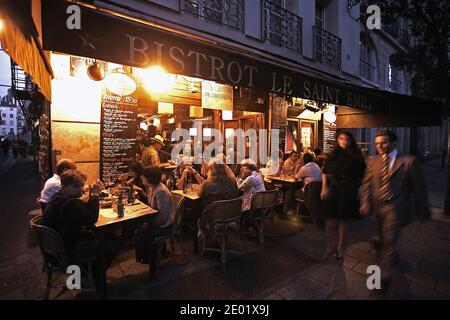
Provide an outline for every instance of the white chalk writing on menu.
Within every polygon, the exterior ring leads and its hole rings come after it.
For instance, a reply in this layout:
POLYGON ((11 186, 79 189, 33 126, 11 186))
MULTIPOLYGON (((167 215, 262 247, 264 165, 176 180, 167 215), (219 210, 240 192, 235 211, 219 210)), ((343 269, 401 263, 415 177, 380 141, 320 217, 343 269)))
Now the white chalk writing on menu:
POLYGON ((128 172, 129 163, 135 159, 136 149, 136 141, 137 119, 136 108, 138 104, 137 98, 133 95, 127 96, 119 96, 109 92, 106 88, 103 92, 101 106, 101 179, 106 182, 113 182, 122 174, 128 172))

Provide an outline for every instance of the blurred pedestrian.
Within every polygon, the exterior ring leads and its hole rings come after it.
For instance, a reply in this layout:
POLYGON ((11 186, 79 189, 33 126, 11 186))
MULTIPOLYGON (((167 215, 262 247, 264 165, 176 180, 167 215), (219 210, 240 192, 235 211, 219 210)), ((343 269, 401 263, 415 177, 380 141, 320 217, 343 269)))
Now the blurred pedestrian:
POLYGON ((396 246, 401 228, 411 222, 413 218, 426 219, 430 217, 424 178, 419 162, 414 156, 398 154, 396 134, 390 131, 380 131, 375 138, 375 146, 379 155, 369 158, 365 175, 360 191, 361 204, 360 211, 362 215, 374 215, 379 226, 379 234, 380 240, 373 243, 376 248, 380 249, 381 285, 382 293, 388 288, 392 273, 398 258, 396 251, 396 246))
POLYGON ((347 221, 358 218, 359 216, 358 190, 362 180, 366 166, 360 151, 352 134, 350 131, 341 131, 337 136, 333 150, 327 157, 324 163, 322 171, 322 188, 320 196, 324 203, 324 212, 326 217, 327 247, 324 258, 329 258, 333 253, 337 259, 342 259, 344 251, 347 221))

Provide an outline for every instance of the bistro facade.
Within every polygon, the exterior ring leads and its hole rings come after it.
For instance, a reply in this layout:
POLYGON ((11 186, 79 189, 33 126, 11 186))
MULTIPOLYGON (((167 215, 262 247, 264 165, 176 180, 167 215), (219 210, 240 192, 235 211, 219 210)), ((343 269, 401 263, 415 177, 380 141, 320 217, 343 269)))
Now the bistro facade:
POLYGON ((128 163, 139 155, 139 145, 144 139, 150 123, 168 142, 175 128, 187 128, 193 137, 199 135, 208 136, 211 128, 219 129, 226 138, 237 129, 280 129, 280 149, 286 153, 301 151, 303 147, 320 148, 325 152, 330 151, 338 128, 398 126, 430 126, 440 123, 440 106, 434 102, 348 84, 325 74, 317 78, 295 69, 266 62, 254 55, 227 47, 213 41, 166 28, 141 20, 92 6, 78 5, 81 27, 68 28, 68 8, 72 3, 61 1, 41 1, 42 49, 49 53, 52 72, 51 94, 46 96, 51 102, 48 125, 50 136, 47 149, 52 163, 62 158, 75 159, 81 171, 87 173, 89 180, 113 178, 125 170, 128 163))

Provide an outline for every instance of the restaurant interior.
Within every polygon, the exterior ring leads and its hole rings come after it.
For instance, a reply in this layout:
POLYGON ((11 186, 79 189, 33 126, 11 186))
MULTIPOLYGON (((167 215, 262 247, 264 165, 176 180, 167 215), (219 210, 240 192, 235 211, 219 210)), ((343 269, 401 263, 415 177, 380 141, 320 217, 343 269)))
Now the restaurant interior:
MULTIPOLYGON (((104 179, 107 174, 118 175, 126 169, 125 162, 138 159, 149 135, 159 134, 165 139, 167 147, 160 152, 161 161, 170 161, 170 150, 173 145, 172 133, 177 127, 188 130, 193 142, 195 136, 202 135, 204 148, 211 136, 211 128, 218 128, 225 138, 233 135, 236 129, 267 129, 276 128, 280 129, 280 148, 286 156, 293 151, 301 152, 304 147, 319 148, 326 152, 331 148, 336 128, 336 106, 305 99, 277 96, 266 91, 250 88, 226 85, 211 81, 181 75, 169 74, 161 66, 152 66, 145 69, 127 66, 64 54, 52 53, 51 61, 55 76, 52 82, 52 105, 50 110, 52 146, 51 161, 53 165, 61 158, 70 158, 77 162, 80 170, 86 173, 90 182, 99 179, 104 179), (122 129, 121 138, 127 137, 126 146, 122 143, 107 147, 105 141, 108 136, 111 113, 103 108, 110 105, 110 96, 121 96, 130 102, 118 107, 127 109, 126 131, 122 129), (119 153, 125 163, 110 164, 116 168, 105 168, 103 158, 108 156, 106 149, 116 161, 119 153), (277 98, 282 104, 278 108, 277 98)), ((245 144, 245 152, 248 157, 250 139, 245 144)))

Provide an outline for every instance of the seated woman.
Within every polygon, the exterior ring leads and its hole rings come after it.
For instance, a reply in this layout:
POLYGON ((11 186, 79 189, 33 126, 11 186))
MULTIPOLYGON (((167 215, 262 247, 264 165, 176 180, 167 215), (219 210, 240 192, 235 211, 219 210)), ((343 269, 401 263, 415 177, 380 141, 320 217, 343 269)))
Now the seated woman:
POLYGON ((200 173, 195 164, 193 164, 193 159, 189 159, 189 161, 183 161, 180 165, 178 169, 177 178, 175 184, 176 189, 180 190, 184 189, 186 185, 194 183, 202 184, 205 180, 200 173))
POLYGON ((206 209, 209 205, 215 201, 222 200, 232 199, 238 197, 239 193, 234 176, 231 171, 226 164, 222 164, 214 162, 210 165, 210 170, 208 174, 208 178, 204 181, 200 192, 200 196, 203 201, 203 208, 206 209))
MULTIPOLYGON (((93 225, 98 220, 99 214, 99 195, 104 187, 99 180, 89 187, 89 193, 84 195, 84 185, 86 180, 86 176, 77 170, 67 170, 61 176, 61 190, 54 195, 46 207, 42 221, 42 225, 46 226, 53 229, 61 235, 65 249, 70 260, 77 261, 92 256, 96 256, 96 243, 93 225)), ((112 239, 108 239, 105 243, 106 260, 108 265, 112 262, 116 254, 120 248, 120 244, 116 241, 112 239)))
MULTIPOLYGON (((216 201, 233 199, 239 197, 239 191, 237 187, 236 180, 229 169, 225 164, 218 163, 213 161, 210 165, 210 170, 208 174, 208 178, 204 181, 199 195, 202 200, 203 211, 205 211, 209 205, 216 201)), ((204 229, 208 227, 206 223, 205 215, 202 214, 198 221, 199 231, 200 236, 204 229)))
POLYGON ((242 211, 243 212, 250 210, 251 204, 251 199, 254 193, 261 191, 265 191, 264 181, 261 175, 257 172, 257 168, 254 164, 250 163, 246 163, 242 165, 241 174, 237 181, 238 189, 243 192, 242 211))
POLYGON ((136 161, 132 161, 129 166, 128 173, 120 177, 121 182, 125 185, 133 188, 133 190, 137 191, 139 195, 139 200, 147 204, 147 195, 146 188, 142 180, 142 175, 144 168, 140 162, 136 161))
POLYGON ((148 205, 152 208, 158 210, 158 214, 153 221, 153 230, 144 229, 137 233, 134 240, 136 260, 147 264, 148 252, 148 241, 149 237, 156 237, 170 234, 172 231, 172 226, 174 219, 175 212, 172 200, 172 195, 168 188, 161 182, 162 174, 162 170, 158 167, 146 167, 143 172, 143 183, 148 189, 147 195, 148 201, 148 205))
POLYGON ((298 165, 298 158, 299 160, 298 154, 296 151, 292 151, 289 155, 288 159, 284 162, 282 169, 282 174, 284 174, 286 176, 292 176, 294 175, 298 165))

